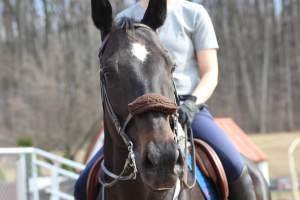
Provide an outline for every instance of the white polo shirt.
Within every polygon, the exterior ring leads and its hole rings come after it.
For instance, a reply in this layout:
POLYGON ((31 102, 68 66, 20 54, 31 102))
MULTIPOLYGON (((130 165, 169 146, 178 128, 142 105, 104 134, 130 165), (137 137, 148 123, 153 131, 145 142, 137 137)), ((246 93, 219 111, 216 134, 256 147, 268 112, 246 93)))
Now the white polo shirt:
MULTIPOLYGON (((168 7, 166 20, 163 25, 159 30, 159 36, 162 43, 170 53, 177 65, 173 74, 175 84, 178 94, 183 95, 191 94, 195 89, 200 79, 200 75, 196 57, 196 52, 206 49, 218 49, 218 43, 212 22, 206 10, 202 5, 184 0, 174 0, 172 7, 168 7)), ((116 17, 116 21, 123 17, 133 18, 135 21, 139 21, 143 18, 145 10, 140 3, 136 3, 119 13, 116 17)))

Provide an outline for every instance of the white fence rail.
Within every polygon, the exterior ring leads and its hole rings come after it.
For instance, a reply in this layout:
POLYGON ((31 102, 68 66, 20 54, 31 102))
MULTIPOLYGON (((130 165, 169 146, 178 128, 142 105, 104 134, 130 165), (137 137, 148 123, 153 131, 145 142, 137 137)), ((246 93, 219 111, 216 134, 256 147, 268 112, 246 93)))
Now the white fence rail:
MULTIPOLYGON (((62 157, 37 148, 0 148, 0 160, 6 160, 12 157, 15 157, 15 186, 16 195, 11 195, 10 199, 4 199, 7 200, 43 200, 47 199, 54 200, 58 200, 62 199, 73 200, 73 186, 79 175, 77 172, 82 170, 85 166, 82 164, 62 157), (66 190, 62 187, 68 188, 66 190)), ((0 169, 2 170, 2 174, 7 175, 6 171, 2 168, 6 165, 0 163, 0 169)), ((5 181, 0 178, 0 182, 3 186, 5 181)), ((0 200, 5 197, 1 197, 1 193, 0 196, 0 200)), ((8 169, 13 167, 9 166, 8 169)))

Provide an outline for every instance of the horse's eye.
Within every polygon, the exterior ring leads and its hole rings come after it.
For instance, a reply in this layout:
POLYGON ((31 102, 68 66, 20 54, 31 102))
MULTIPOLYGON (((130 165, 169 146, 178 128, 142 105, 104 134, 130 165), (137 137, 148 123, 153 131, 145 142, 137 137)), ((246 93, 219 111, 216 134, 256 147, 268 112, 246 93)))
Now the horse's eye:
POLYGON ((175 122, 173 117, 171 116, 169 116, 169 121, 171 129, 174 130, 175 128, 175 122))
POLYGON ((171 73, 173 73, 175 70, 176 65, 173 65, 171 69, 171 73))
POLYGON ((113 77, 111 72, 107 71, 103 71, 103 74, 106 81, 108 81, 113 77))
POLYGON ((177 64, 172 64, 171 67, 171 73, 173 73, 175 71, 176 65, 177 64))

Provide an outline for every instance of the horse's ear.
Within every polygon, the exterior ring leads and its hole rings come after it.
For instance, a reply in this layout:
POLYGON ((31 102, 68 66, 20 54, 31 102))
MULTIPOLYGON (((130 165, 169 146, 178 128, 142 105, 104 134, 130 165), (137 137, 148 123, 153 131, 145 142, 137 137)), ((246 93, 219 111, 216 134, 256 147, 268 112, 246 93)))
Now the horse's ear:
POLYGON ((101 31, 102 39, 104 39, 105 35, 110 32, 112 25, 113 20, 112 17, 112 8, 110 2, 107 0, 91 0, 91 4, 92 18, 94 23, 97 28, 101 31))
POLYGON ((166 17, 167 7, 167 0, 149 0, 149 3, 147 9, 143 18, 141 21, 141 23, 142 23, 149 26, 150 27, 154 30, 155 30, 161 26, 162 26, 164 22, 166 17))

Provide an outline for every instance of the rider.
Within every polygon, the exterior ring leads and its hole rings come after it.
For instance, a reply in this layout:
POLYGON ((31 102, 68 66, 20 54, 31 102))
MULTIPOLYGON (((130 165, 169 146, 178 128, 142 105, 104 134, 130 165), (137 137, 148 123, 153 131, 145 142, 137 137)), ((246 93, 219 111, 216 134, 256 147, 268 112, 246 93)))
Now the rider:
MULTIPOLYGON (((207 107, 204 103, 211 97, 218 83, 218 67, 217 54, 218 44, 212 22, 205 8, 201 5, 184 0, 167 0, 167 15, 165 23, 158 31, 161 41, 176 62, 177 66, 173 75, 177 91, 181 98, 182 103, 179 109, 180 119, 192 122, 192 129, 195 137, 203 140, 209 144, 217 153, 224 167, 229 184, 229 199, 234 200, 255 200, 254 188, 246 166, 242 157, 225 133, 216 125, 207 107), (200 110, 197 104, 205 105, 200 110)), ((122 17, 130 17, 140 22, 148 5, 148 0, 141 0, 118 14, 116 18, 116 21, 122 17)), ((88 172, 93 164, 102 153, 101 149, 88 164, 86 168, 79 177, 75 187, 75 198, 79 200, 85 200, 86 193, 85 189, 88 172)))

